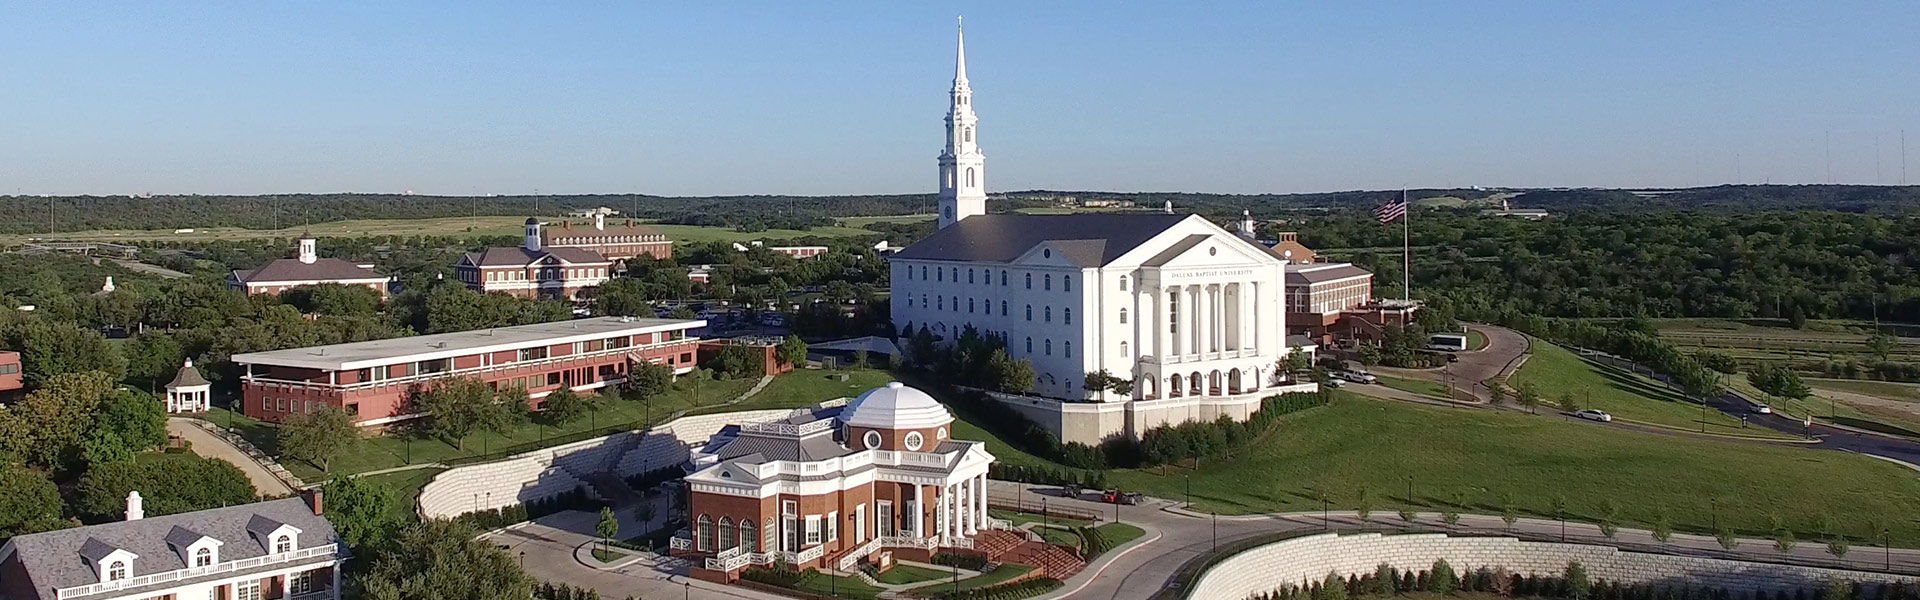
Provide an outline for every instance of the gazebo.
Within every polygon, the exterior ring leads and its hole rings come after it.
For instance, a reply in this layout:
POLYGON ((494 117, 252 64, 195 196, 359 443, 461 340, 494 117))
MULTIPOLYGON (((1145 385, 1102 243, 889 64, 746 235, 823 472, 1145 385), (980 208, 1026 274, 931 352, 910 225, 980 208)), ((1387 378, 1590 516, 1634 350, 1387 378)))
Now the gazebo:
POLYGON ((210 383, 198 373, 189 358, 183 364, 173 380, 165 386, 168 413, 191 413, 204 412, 210 409, 210 383))

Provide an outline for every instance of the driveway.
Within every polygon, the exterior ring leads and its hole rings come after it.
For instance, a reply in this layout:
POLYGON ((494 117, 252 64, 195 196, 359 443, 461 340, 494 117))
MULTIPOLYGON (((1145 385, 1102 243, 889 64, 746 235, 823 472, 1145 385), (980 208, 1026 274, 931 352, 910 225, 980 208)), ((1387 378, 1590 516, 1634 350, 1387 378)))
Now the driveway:
POLYGON ((224 439, 209 432, 194 424, 191 420, 182 418, 168 418, 166 427, 169 433, 191 442, 193 452, 203 457, 219 459, 231 463, 245 473, 259 494, 269 496, 294 494, 294 490, 267 470, 263 465, 224 439))
POLYGON ((1373 371, 1398 377, 1423 380, 1446 384, 1450 381, 1457 389, 1468 391, 1478 400, 1484 402, 1491 400, 1491 393, 1481 382, 1506 374, 1520 365, 1519 358, 1528 352, 1529 342, 1525 335, 1507 328, 1473 323, 1467 329, 1480 332, 1486 337, 1488 345, 1480 350, 1453 353, 1459 359, 1438 369, 1399 369, 1387 367, 1374 367, 1373 371))

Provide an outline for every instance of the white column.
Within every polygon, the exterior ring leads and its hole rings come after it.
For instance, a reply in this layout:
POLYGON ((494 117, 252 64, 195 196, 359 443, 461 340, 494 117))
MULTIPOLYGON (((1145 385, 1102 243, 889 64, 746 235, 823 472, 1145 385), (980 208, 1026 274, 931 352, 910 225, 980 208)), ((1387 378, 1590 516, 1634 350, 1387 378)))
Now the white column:
POLYGON ((1186 349, 1186 354, 1198 354, 1204 352, 1204 290, 1203 286, 1184 286, 1183 291, 1189 291, 1187 302, 1188 306, 1187 314, 1188 318, 1185 323, 1186 339, 1191 342, 1186 349))
POLYGON ((925 530, 924 517, 925 511, 923 497, 923 486, 916 483, 914 486, 914 506, 912 518, 912 535, 916 538, 925 538, 925 530))
POLYGON ((1252 284, 1252 294, 1253 314, 1252 321, 1254 333, 1253 346, 1257 352, 1262 351, 1266 346, 1265 336, 1261 319, 1261 283, 1257 281, 1252 284))
POLYGON ((977 492, 975 499, 975 508, 976 516, 980 523, 984 529, 989 517, 987 506, 987 478, 984 474, 974 478, 974 485, 977 492))
POLYGON ((973 507, 976 501, 974 489, 974 480, 970 478, 962 482, 961 487, 964 497, 964 501, 960 508, 964 524, 964 532, 970 536, 976 534, 980 528, 976 512, 973 507))
POLYGON ((1240 348, 1245 349, 1254 349, 1254 339, 1256 327, 1252 325, 1254 311, 1251 291, 1252 285, 1248 282, 1242 282, 1238 285, 1240 314, 1239 324, 1240 338, 1240 348))
POLYGON ((940 488, 938 509, 939 511, 937 520, 939 529, 939 534, 944 537, 951 537, 953 521, 949 513, 952 497, 951 485, 943 484, 940 488))

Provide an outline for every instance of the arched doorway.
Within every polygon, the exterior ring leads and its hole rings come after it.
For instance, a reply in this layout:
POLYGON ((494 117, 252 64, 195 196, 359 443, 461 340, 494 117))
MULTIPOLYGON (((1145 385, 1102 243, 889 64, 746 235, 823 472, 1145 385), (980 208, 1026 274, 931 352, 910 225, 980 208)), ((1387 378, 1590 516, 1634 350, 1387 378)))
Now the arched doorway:
POLYGON ((1170 380, 1169 397, 1182 397, 1184 389, 1182 386, 1182 376, 1178 373, 1171 375, 1170 380))

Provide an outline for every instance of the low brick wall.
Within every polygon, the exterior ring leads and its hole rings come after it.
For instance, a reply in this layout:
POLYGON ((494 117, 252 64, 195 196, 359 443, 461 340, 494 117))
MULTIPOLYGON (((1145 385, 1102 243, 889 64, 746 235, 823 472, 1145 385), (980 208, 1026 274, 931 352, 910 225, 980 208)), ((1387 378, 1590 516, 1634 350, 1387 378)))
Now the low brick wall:
POLYGON ((1461 574, 1482 567, 1501 567, 1521 575, 1561 575, 1569 561, 1579 561, 1592 579, 1623 583, 1723 588, 1734 592, 1815 589, 1834 577, 1856 582, 1920 582, 1920 577, 1858 571, 1625 551, 1609 546, 1525 541, 1506 537, 1455 537, 1442 534, 1383 535, 1372 533, 1351 535, 1321 534, 1281 541, 1254 548, 1216 563, 1193 585, 1190 600, 1240 600, 1287 585, 1300 585, 1323 579, 1330 572, 1343 575, 1372 573, 1382 562, 1402 570, 1428 570, 1437 559, 1445 559, 1461 574))

